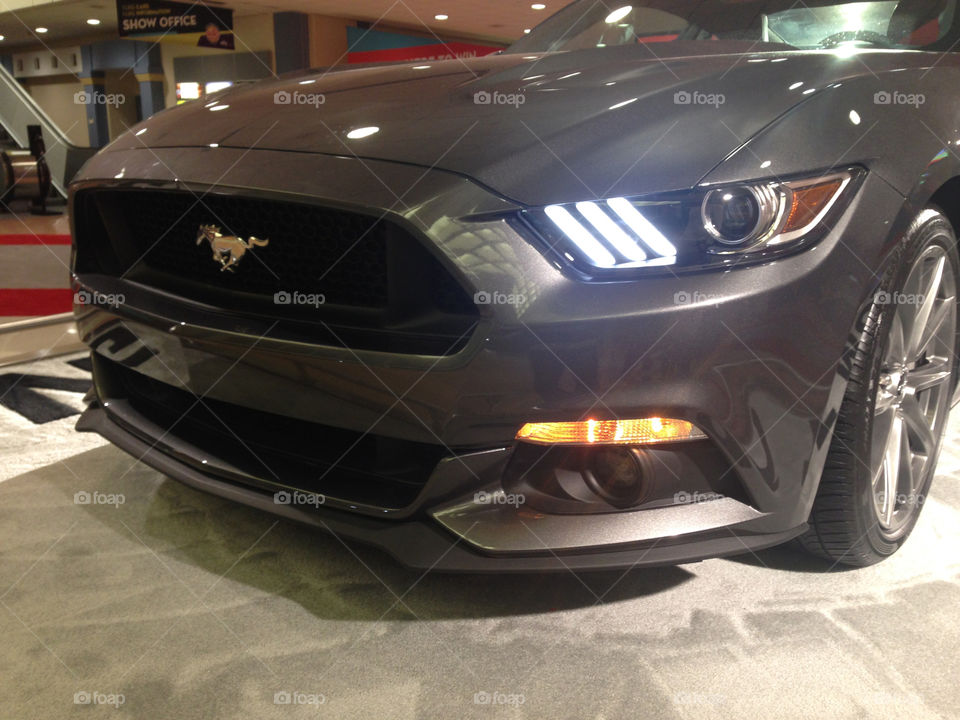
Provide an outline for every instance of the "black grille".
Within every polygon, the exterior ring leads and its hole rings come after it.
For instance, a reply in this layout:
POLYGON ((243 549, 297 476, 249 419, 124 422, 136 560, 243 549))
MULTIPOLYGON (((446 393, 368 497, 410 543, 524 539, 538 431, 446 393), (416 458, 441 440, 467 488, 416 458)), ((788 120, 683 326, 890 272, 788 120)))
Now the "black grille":
POLYGON ((373 217, 318 207, 226 196, 202 198, 202 204, 192 196, 175 193, 130 193, 122 206, 137 251, 146 253, 142 264, 155 271, 199 281, 207 285, 239 292, 273 296, 276 292, 291 291, 325 295, 327 302, 339 305, 382 308, 388 303, 387 249, 392 226, 373 217), (198 228, 210 224, 218 226, 223 234, 244 238, 255 237, 269 240, 269 246, 254 248, 233 271, 222 271, 205 240, 197 244, 198 228))
POLYGON ((363 347, 446 355, 461 348, 478 313, 471 297, 441 262, 410 231, 387 219, 322 206, 225 194, 135 189, 92 189, 79 192, 73 202, 78 251, 76 266, 77 274, 102 274, 123 278, 216 308, 277 320, 384 331, 391 338, 380 347, 371 339, 363 347), (232 271, 223 271, 206 240, 197 241, 201 225, 216 225, 222 235, 267 240, 269 245, 252 247, 232 271), (322 306, 277 304, 274 299, 279 292, 324 297, 322 306), (398 342, 398 332, 418 337, 421 345, 398 342))
MULTIPOLYGON (((388 509, 402 509, 413 503, 439 461, 447 454, 443 447, 367 434, 321 425, 210 399, 199 402, 193 394, 132 370, 94 354, 94 366, 98 390, 105 398, 126 400, 138 413, 165 430, 167 439, 180 438, 226 462, 265 485, 287 486, 346 502, 388 509)), ((158 438, 144 438, 153 444, 158 438)), ((224 478, 237 483, 237 477, 224 478)))

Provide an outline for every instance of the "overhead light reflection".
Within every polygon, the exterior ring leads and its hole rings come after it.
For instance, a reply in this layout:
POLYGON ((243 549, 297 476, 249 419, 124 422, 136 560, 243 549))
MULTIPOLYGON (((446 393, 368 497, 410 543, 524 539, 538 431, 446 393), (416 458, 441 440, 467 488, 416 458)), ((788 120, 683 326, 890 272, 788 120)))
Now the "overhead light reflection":
POLYGON ((614 24, 623 19, 633 11, 633 7, 629 5, 618 8, 610 13, 604 21, 608 24, 614 24))
POLYGON ((362 139, 373 135, 379 132, 381 128, 374 126, 369 126, 355 129, 347 133, 347 138, 352 139, 362 139))
POLYGON ((613 110, 621 108, 633 103, 639 99, 637 98, 633 98, 616 104, 610 107, 609 110, 613 110))

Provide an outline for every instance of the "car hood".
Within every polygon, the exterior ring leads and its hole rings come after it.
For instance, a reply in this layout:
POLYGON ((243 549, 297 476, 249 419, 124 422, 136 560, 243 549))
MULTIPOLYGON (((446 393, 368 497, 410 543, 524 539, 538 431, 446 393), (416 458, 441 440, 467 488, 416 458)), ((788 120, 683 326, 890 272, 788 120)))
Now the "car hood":
POLYGON ((446 170, 467 176, 515 202, 531 205, 680 189, 693 186, 739 146, 779 116, 829 84, 866 71, 862 61, 829 53, 769 52, 749 54, 731 44, 699 42, 648 47, 640 45, 526 56, 507 54, 471 59, 315 71, 232 90, 161 113, 115 142, 110 149, 145 147, 238 147, 327 154, 386 160, 446 170), (351 139, 350 133, 361 128, 379 128, 371 135, 351 139), (720 47, 740 52, 697 55, 720 47))

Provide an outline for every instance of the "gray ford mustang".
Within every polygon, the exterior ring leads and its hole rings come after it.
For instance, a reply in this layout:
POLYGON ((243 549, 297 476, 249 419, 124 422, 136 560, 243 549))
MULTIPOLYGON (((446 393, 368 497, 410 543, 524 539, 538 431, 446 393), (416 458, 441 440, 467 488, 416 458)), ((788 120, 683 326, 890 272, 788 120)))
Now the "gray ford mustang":
POLYGON ((88 163, 71 186, 76 321, 93 357, 95 386, 77 429, 96 432, 177 481, 382 548, 409 566, 452 571, 512 571, 630 567, 742 553, 793 540, 831 563, 867 565, 894 553, 912 531, 933 477, 957 378, 957 231, 960 215, 960 18, 956 0, 812 0, 651 0, 633 5, 583 0, 571 4, 504 52, 484 58, 319 70, 223 92, 161 113, 120 138, 88 163))

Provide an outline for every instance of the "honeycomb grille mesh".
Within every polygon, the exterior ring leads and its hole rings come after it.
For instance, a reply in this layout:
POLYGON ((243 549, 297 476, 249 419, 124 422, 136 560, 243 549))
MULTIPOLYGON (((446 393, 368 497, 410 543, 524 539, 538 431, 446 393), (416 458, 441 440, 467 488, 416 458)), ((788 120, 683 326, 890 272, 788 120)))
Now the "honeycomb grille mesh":
POLYGON ((200 203, 192 194, 167 192, 142 193, 128 192, 118 204, 139 260, 152 270, 226 290, 263 295, 292 291, 324 295, 327 303, 372 308, 385 307, 388 301, 387 234, 393 229, 387 222, 363 215, 314 206, 237 197, 206 195, 200 203), (207 241, 196 244, 200 225, 217 225, 223 235, 270 240, 266 247, 254 247, 232 271, 223 271, 207 241))

